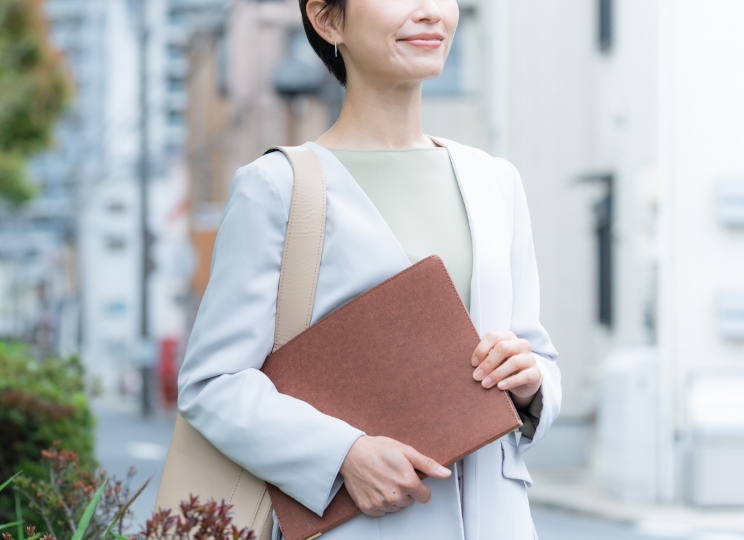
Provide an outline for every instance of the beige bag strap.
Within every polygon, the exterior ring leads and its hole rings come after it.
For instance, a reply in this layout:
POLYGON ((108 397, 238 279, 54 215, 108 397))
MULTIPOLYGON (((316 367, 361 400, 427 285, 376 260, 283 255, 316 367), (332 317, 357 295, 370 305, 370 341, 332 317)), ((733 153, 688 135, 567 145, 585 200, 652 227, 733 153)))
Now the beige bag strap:
MULTIPOLYGON (((294 185, 280 275, 274 348, 278 348, 310 325, 323 244, 326 216, 326 198, 325 185, 318 158, 312 150, 304 147, 276 147, 267 151, 282 151, 291 163, 294 175, 294 185)), ((221 453, 179 415, 169 449, 156 501, 156 508, 168 508, 177 513, 181 501, 188 500, 189 494, 198 494, 203 501, 209 499, 224 500, 233 506, 233 520, 236 525, 253 529, 260 540, 270 540, 273 526, 271 502, 264 482, 243 469, 221 453)))
POLYGON ((326 218, 326 189, 321 167, 317 155, 310 148, 300 147, 272 147, 267 152, 280 151, 286 156, 292 166, 294 177, 294 184, 281 267, 276 313, 276 323, 274 345, 274 351, 310 326, 322 253, 326 218))

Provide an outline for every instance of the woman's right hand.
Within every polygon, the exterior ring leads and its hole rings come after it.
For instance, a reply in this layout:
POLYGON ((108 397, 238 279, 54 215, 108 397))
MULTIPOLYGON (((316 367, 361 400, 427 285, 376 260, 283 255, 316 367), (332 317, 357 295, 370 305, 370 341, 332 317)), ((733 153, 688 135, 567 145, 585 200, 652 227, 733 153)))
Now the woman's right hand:
POLYGON ((426 503, 431 499, 431 491, 421 480, 414 470, 418 470, 431 477, 443 479, 451 476, 451 471, 430 458, 421 454, 411 447, 386 437, 361 436, 352 445, 340 469, 347 490, 358 507, 367 515, 379 517, 389 512, 396 512, 403 508, 411 505, 415 501, 426 503))

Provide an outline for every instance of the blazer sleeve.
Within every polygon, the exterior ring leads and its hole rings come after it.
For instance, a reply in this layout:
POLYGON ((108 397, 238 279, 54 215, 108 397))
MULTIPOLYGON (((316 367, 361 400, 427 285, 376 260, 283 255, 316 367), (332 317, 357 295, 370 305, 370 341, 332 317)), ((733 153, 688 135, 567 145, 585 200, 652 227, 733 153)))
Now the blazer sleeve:
POLYGON ((556 364, 557 354, 548 334, 539 321, 540 305, 540 288, 529 213, 525 194, 521 179, 516 169, 512 166, 515 184, 514 189, 514 213, 513 238, 511 252, 511 266, 513 294, 511 331, 519 337, 530 342, 531 347, 543 376, 543 383, 533 403, 522 416, 526 428, 519 442, 519 452, 525 452, 545 436, 553 422, 559 414, 562 399, 560 371, 556 364))
POLYGON ((241 169, 236 173, 214 248, 210 279, 199 309, 178 379, 178 406, 180 414, 221 452, 256 476, 273 484, 320 516, 341 485, 339 469, 350 447, 363 432, 338 419, 323 414, 308 404, 278 392, 272 382, 259 370, 273 346, 277 294, 287 220, 287 207, 274 179, 276 172, 263 159, 241 169))

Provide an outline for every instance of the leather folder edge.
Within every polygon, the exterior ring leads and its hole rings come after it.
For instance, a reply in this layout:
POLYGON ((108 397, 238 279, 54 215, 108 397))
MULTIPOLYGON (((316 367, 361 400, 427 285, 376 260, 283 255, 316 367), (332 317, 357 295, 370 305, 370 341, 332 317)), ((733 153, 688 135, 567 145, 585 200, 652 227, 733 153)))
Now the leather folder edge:
MULTIPOLYGON (((334 311, 330 313, 285 343, 282 347, 297 339, 312 328, 317 328, 333 317, 340 316, 344 310, 375 290, 396 280, 421 265, 435 263, 443 270, 449 284, 459 301, 460 308, 471 321, 471 330, 479 340, 481 339, 459 294, 441 258, 437 255, 431 255, 419 261, 364 292, 334 311)), ((512 432, 520 428, 523 424, 507 391, 498 390, 506 401, 517 426, 483 443, 443 465, 447 466, 512 432)), ((362 513, 357 507, 357 512, 346 516, 331 523, 305 540, 314 540, 326 532, 362 513)), ((281 517, 275 512, 280 528, 284 533, 281 517)))

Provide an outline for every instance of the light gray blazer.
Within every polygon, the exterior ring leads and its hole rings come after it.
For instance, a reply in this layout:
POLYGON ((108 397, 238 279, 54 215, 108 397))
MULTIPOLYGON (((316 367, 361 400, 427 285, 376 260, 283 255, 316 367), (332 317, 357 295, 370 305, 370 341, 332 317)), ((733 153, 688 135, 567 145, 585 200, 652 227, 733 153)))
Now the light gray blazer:
MULTIPOLYGON (((279 276, 293 182, 292 169, 283 154, 276 152, 264 156, 237 171, 214 249, 211 277, 199 310, 178 380, 180 413, 223 453, 255 475, 275 485, 320 515, 343 482, 338 472, 349 448, 363 432, 340 420, 323 414, 306 403, 277 392, 273 384, 259 369, 272 348, 279 276)), ((425 480, 432 489, 432 500, 380 518, 359 516, 323 535, 326 540, 519 540, 535 538, 525 487, 532 482, 520 454, 542 439, 559 412, 561 400, 560 373, 555 363, 557 354, 539 319, 539 284, 526 199, 518 172, 507 161, 447 140, 436 139, 448 148, 468 213, 474 252, 470 312, 478 332, 509 330, 530 342, 544 376, 540 422, 533 440, 511 434, 464 458, 463 474, 462 496, 455 473, 447 480, 425 480)), ((380 213, 336 157, 315 143, 306 143, 319 157, 327 187, 327 222, 312 323, 411 264, 380 213)))

